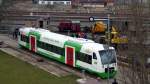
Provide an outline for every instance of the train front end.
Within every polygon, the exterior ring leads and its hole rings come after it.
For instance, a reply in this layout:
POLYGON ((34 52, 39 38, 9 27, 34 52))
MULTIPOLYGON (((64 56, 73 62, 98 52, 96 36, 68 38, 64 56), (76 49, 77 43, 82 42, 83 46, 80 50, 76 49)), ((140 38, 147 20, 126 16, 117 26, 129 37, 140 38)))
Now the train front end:
POLYGON ((101 69, 100 67, 101 70, 99 71, 101 71, 98 75, 102 78, 107 79, 108 78, 112 78, 116 75, 117 71, 117 61, 116 56, 117 58, 115 50, 113 48, 111 49, 107 49, 98 51, 98 53, 100 57, 101 61, 100 59, 101 69))
MULTIPOLYGON (((92 57, 86 56, 88 57, 84 59, 88 61, 88 62, 91 61, 90 63, 80 63, 80 66, 84 67, 90 71, 91 71, 97 74, 98 76, 99 77, 103 79, 112 78, 116 75, 117 71, 117 59, 116 52, 114 48, 107 45, 96 43, 88 43, 84 44, 81 50, 82 53, 85 53, 91 56, 92 57)), ((84 62, 86 62, 85 60, 84 62)))

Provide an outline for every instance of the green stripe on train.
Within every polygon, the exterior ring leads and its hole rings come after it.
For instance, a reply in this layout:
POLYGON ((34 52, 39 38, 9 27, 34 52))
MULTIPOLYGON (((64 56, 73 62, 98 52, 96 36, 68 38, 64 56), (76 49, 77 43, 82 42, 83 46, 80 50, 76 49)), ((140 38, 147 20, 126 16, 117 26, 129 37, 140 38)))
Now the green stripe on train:
POLYGON ((108 73, 103 72, 101 73, 102 72, 97 72, 87 68, 77 65, 76 66, 77 68, 86 70, 87 71, 91 73, 93 73, 97 75, 103 79, 107 79, 109 77, 110 78, 112 78, 116 75, 117 71, 113 71, 113 72, 108 74, 108 73), (109 75, 110 76, 108 76, 108 75, 109 75))
POLYGON ((64 56, 60 56, 60 58, 57 58, 53 56, 55 55, 51 55, 41 51, 37 51, 38 54, 42 54, 40 55, 47 57, 45 58, 50 58, 51 60, 51 58, 61 62, 64 63, 65 63, 65 57, 64 56))
POLYGON ((41 34, 37 32, 32 32, 34 31, 30 32, 29 32, 28 36, 32 35, 36 36, 36 39, 39 40, 41 36, 41 34))
POLYGON ((109 78, 107 77, 112 78, 116 75, 117 71, 112 71, 114 72, 107 74, 109 73, 102 72, 104 73, 97 73, 97 75, 104 79, 105 79, 109 78))
POLYGON ((67 41, 63 44, 66 45, 71 46, 75 48, 75 51, 80 52, 82 45, 80 43, 72 41, 68 40, 70 41, 67 41))

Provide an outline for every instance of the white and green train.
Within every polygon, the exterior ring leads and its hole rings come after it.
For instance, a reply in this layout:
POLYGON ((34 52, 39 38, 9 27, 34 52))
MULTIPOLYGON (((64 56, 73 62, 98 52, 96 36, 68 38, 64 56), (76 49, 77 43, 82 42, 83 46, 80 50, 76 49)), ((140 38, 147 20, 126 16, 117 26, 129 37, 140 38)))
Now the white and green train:
POLYGON ((96 43, 94 41, 87 39, 79 38, 75 38, 59 34, 51 32, 47 30, 38 28, 21 28, 19 29, 18 42, 20 47, 24 47, 36 53, 41 54, 41 56, 44 56, 49 58, 54 59, 61 62, 71 66, 87 70, 87 71, 95 73, 101 78, 114 77, 117 71, 116 53, 113 47, 109 47, 108 49, 108 46, 102 44, 96 43), (109 69, 108 67, 109 65, 109 69))

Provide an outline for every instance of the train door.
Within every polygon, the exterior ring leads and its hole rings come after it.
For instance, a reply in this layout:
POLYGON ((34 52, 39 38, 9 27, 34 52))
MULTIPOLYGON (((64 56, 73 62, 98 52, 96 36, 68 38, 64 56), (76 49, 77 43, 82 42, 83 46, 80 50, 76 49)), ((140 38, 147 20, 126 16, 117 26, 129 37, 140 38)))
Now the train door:
POLYGON ((36 52, 36 37, 31 35, 30 38, 30 49, 31 51, 36 52))
POLYGON ((65 56, 65 60, 66 64, 71 66, 75 66, 75 52, 73 47, 67 46, 65 48, 66 53, 65 56))
POLYGON ((98 62, 97 57, 95 52, 93 52, 93 56, 92 61, 93 69, 96 70, 98 69, 98 62))

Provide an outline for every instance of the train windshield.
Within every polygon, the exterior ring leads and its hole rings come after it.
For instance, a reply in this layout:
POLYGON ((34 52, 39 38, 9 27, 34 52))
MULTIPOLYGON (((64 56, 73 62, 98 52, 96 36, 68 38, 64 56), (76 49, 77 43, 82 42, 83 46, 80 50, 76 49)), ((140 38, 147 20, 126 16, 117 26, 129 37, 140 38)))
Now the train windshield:
POLYGON ((109 49, 111 50, 105 50, 99 51, 100 57, 101 55, 101 60, 103 65, 106 64, 116 63, 116 55, 115 50, 109 49))

